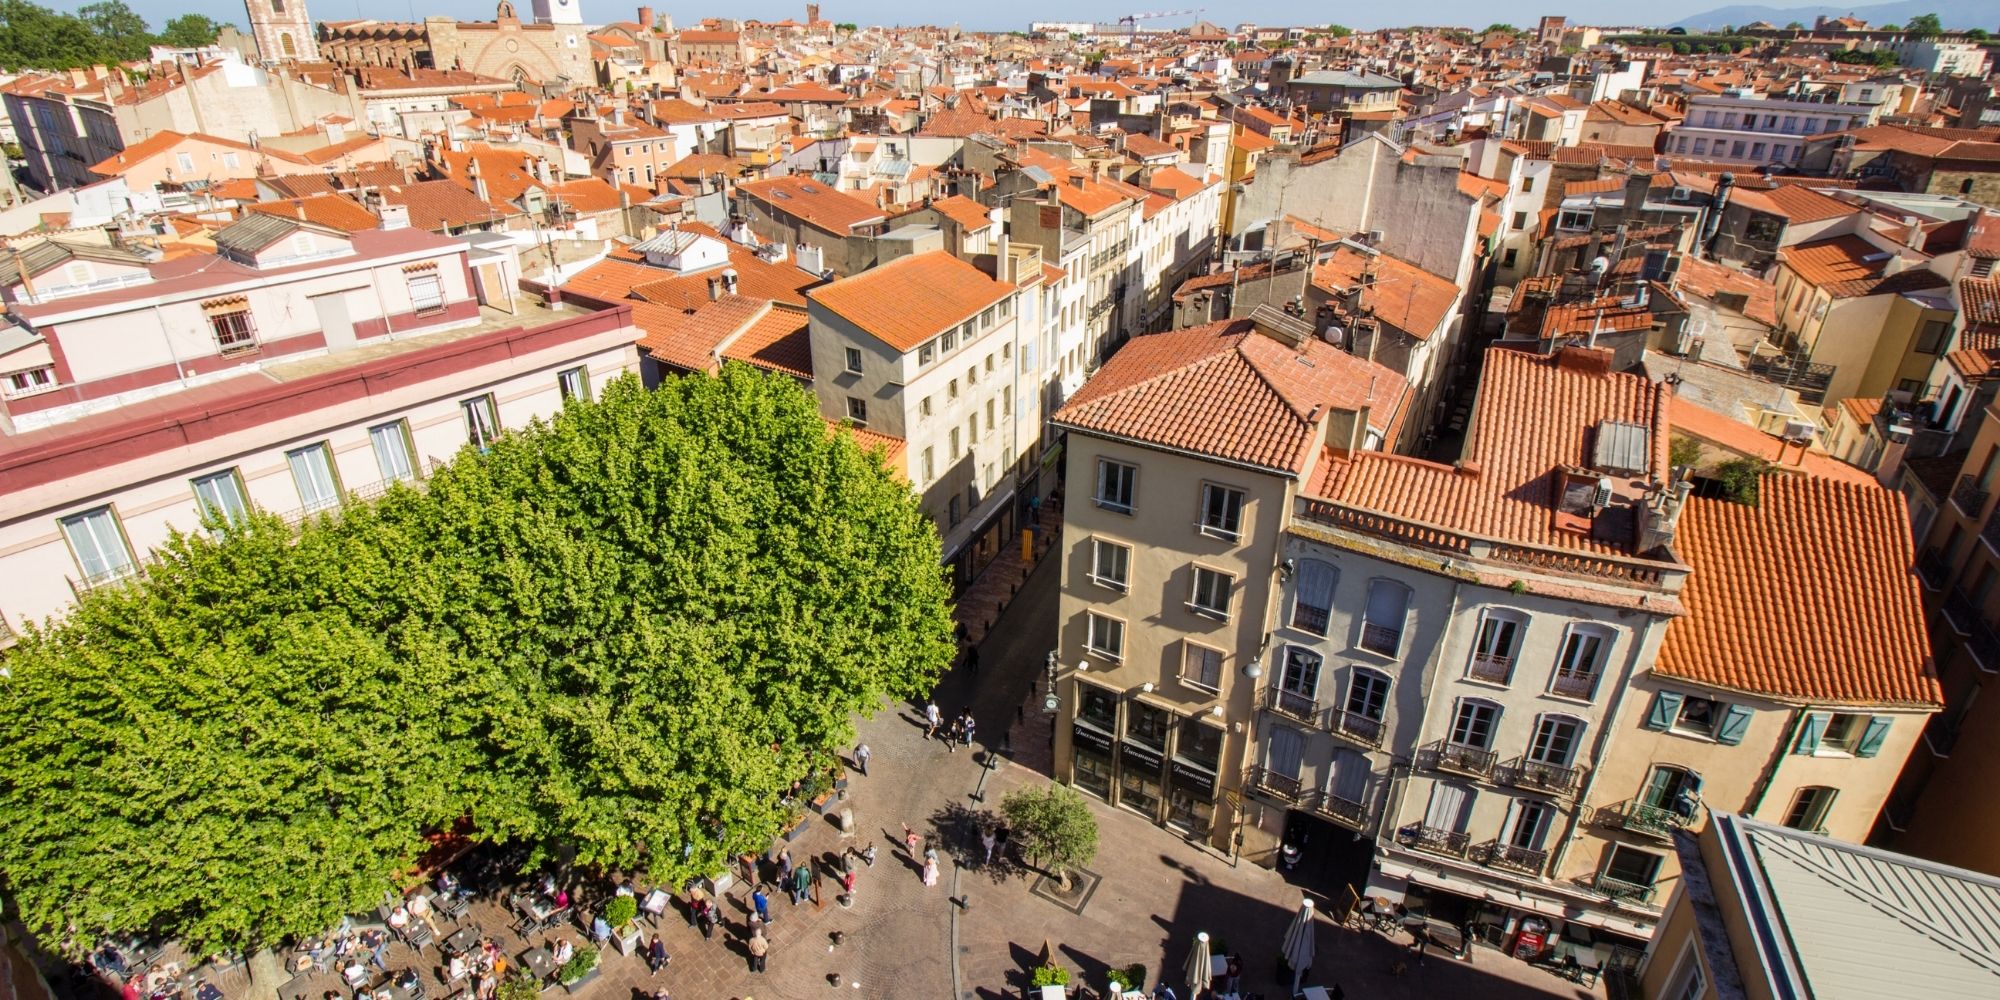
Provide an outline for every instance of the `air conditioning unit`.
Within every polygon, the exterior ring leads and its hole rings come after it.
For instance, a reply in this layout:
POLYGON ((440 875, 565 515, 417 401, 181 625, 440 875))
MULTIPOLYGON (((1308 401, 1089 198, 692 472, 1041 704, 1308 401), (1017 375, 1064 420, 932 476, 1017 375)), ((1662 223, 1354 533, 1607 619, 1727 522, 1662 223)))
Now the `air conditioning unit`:
POLYGON ((1785 422, 1781 436, 1783 440, 1789 443, 1802 445, 1810 442, 1816 433, 1816 425, 1811 421, 1799 419, 1790 419, 1785 422))
POLYGON ((1599 477, 1592 498, 1592 506, 1594 510, 1601 511, 1608 507, 1613 496, 1613 487, 1612 480, 1607 477, 1599 477))

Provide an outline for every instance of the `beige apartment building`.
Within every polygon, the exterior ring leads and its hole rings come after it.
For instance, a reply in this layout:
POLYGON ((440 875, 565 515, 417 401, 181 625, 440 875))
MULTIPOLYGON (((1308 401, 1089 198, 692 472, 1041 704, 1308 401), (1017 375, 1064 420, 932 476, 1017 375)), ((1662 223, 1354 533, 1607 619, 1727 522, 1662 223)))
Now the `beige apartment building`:
POLYGON ((1059 643, 1051 662, 1060 701, 1055 729, 1057 778, 1223 850, 1233 851, 1240 819, 1242 766, 1255 733, 1257 681, 1271 655, 1262 647, 1283 532, 1298 497, 1326 466, 1386 438, 1402 418, 1403 382, 1396 373, 1286 329, 1237 320, 1135 338, 1055 414, 1053 427, 1065 432, 1068 492, 1062 541, 1059 643))

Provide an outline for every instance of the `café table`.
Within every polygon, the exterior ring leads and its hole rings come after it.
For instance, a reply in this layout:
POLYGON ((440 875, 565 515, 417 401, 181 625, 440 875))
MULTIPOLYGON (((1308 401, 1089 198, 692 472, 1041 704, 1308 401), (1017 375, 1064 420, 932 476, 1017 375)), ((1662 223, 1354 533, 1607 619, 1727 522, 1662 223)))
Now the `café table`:
POLYGON ((538 980, 546 981, 552 978, 557 970, 552 957, 546 949, 538 947, 524 951, 520 957, 523 965, 529 969, 538 980))
POLYGON ((468 925, 455 931, 444 940, 442 947, 446 956, 463 955, 469 953, 477 948, 481 935, 481 929, 477 926, 468 925))
POLYGON ((647 894, 641 906, 642 911, 646 913, 655 921, 667 911, 671 897, 665 890, 655 889, 647 894))

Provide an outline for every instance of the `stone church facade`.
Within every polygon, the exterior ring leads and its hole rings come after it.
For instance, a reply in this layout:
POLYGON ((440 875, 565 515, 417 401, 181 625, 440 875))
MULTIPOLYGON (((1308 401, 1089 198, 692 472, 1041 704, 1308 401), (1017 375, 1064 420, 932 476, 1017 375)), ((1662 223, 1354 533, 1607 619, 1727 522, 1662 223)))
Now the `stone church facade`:
POLYGON ((386 66, 401 69, 427 68, 467 71, 484 76, 546 85, 587 83, 594 78, 587 29, 584 25, 522 23, 512 3, 503 1, 498 6, 494 22, 461 22, 450 18, 432 17, 419 22, 351 21, 322 23, 319 41, 321 56, 341 67, 386 66))

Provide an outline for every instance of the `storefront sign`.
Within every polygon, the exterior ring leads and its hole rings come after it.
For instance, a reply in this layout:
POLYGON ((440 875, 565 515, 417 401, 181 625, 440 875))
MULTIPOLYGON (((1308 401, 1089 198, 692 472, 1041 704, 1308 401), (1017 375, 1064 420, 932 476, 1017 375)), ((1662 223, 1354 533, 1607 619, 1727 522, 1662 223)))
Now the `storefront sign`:
POLYGON ((1215 775, 1211 772, 1177 758, 1172 765, 1172 772, 1174 780, 1177 784, 1195 791, 1204 796, 1213 797, 1215 789, 1215 775))
POLYGON ((1106 753, 1111 752, 1113 741, 1109 735, 1078 720, 1073 723, 1073 739, 1077 746, 1085 746, 1106 753))
POLYGON ((1163 761, 1162 755, 1153 749, 1131 742, 1127 742, 1122 745, 1123 754, 1128 762, 1150 772, 1157 776, 1163 761))

